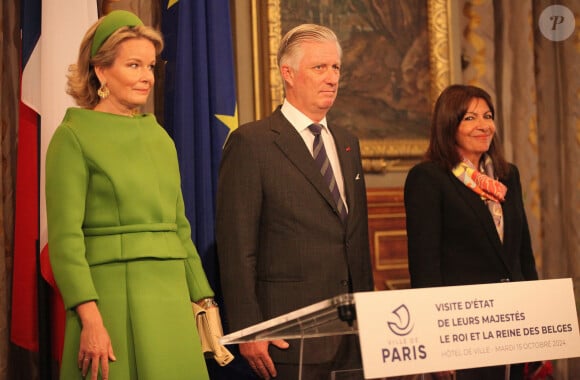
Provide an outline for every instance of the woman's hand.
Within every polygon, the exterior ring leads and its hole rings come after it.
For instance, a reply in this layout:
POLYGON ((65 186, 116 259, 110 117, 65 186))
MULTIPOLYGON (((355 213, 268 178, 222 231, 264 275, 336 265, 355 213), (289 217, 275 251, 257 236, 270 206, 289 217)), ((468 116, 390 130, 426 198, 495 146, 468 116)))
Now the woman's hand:
POLYGON ((111 343, 109 335, 103 323, 102 318, 95 301, 90 301, 76 307, 76 311, 81 320, 82 326, 80 337, 80 345, 78 357, 78 367, 81 369, 83 377, 87 376, 90 368, 90 380, 97 380, 100 366, 102 379, 107 380, 109 373, 109 360, 116 361, 111 343))

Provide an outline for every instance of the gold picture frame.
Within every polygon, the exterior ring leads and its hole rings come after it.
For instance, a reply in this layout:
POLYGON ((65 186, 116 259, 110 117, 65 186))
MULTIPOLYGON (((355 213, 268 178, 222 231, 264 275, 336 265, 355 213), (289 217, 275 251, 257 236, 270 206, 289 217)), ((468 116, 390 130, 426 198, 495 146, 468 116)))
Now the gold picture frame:
MULTIPOLYGON (((282 102, 284 95, 283 86, 277 65, 277 48, 283 32, 281 0, 252 0, 252 37, 254 72, 255 115, 258 119, 267 116, 282 102)), ((430 101, 429 108, 442 90, 457 79, 460 72, 457 33, 453 33, 456 24, 455 15, 456 0, 426 0, 428 53, 428 70, 430 91, 429 96, 430 101)), ((359 136, 364 171, 368 173, 385 173, 391 171, 406 171, 425 153, 428 143, 428 137, 414 138, 387 137, 376 138, 359 136)), ((306 18, 303 22, 312 22, 306 18)))

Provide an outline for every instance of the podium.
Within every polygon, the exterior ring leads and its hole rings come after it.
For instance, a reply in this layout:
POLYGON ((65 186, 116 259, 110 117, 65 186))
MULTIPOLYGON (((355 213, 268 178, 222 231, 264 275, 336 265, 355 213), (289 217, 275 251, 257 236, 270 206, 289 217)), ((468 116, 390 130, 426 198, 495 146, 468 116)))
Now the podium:
POLYGON ((345 373, 334 373, 334 379, 372 379, 492 366, 506 366, 512 364, 580 357, 580 334, 572 278, 469 285, 342 294, 224 336, 221 340, 223 345, 263 340, 296 339, 300 341, 300 369, 302 365, 304 340, 309 338, 354 334, 360 342, 363 369, 354 369, 345 373))
MULTIPOLYGON (((264 340, 291 339, 299 340, 300 347, 299 372, 299 380, 301 380, 303 350, 306 339, 311 338, 344 335, 358 335, 355 304, 353 294, 346 293, 293 311, 223 336, 219 342, 224 345, 264 340)), ((331 373, 331 380, 345 380, 364 379, 361 367, 350 370, 342 370, 331 373)))

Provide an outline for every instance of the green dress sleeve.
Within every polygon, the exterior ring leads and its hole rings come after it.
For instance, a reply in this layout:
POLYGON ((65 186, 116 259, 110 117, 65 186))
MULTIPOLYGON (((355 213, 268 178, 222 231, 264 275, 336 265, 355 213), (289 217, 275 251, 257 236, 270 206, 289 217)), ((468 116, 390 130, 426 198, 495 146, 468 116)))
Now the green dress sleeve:
POLYGON ((48 242, 49 256, 55 279, 62 296, 66 308, 71 309, 81 303, 99 299, 92 280, 89 265, 86 259, 84 239, 82 228, 84 216, 88 177, 88 170, 79 144, 71 130, 65 126, 60 126, 55 132, 48 147, 45 164, 46 174, 45 188, 48 229, 48 242))
POLYGON ((187 252, 186 267, 187 282, 188 282, 190 297, 193 302, 204 298, 215 296, 208 281, 202 265, 201 259, 195 246, 191 238, 191 227, 185 215, 185 209, 183 197, 181 192, 179 192, 176 214, 178 234, 181 241, 187 252))

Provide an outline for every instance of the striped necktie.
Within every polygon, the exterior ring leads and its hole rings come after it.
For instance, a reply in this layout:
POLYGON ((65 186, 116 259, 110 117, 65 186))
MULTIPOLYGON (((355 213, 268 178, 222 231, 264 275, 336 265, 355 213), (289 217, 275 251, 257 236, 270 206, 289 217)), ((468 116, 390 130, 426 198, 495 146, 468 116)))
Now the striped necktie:
POLYGON ((347 217, 347 213, 346 208, 342 200, 330 162, 327 155, 321 135, 322 126, 317 124, 311 124, 308 128, 315 135, 313 146, 313 156, 320 169, 320 172, 325 179, 336 204, 337 210, 342 221, 345 222, 347 217))

